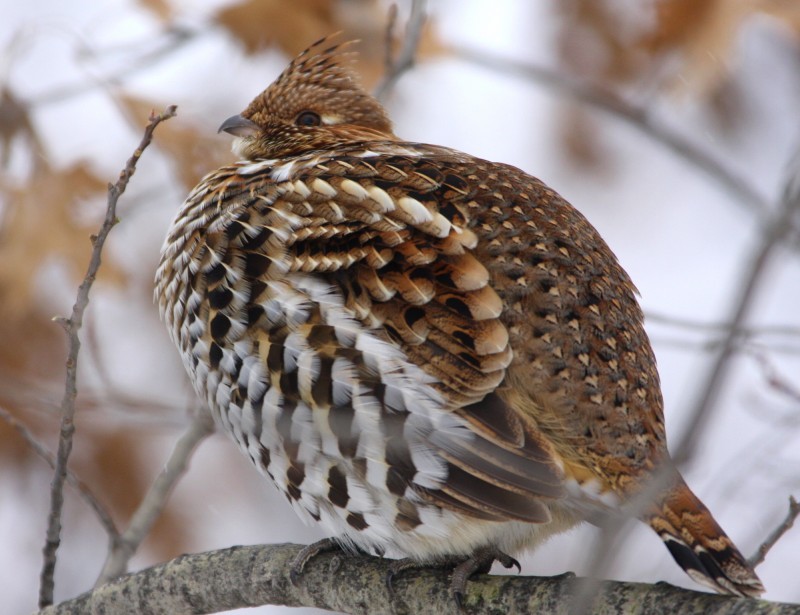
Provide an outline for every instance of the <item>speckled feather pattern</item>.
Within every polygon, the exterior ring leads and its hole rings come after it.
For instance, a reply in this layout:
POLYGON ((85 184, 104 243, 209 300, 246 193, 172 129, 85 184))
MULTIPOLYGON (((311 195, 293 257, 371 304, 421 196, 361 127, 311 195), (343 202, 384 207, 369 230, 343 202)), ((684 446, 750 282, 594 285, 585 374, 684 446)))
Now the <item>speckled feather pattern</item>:
POLYGON ((322 42, 303 53, 242 115, 236 125, 249 127, 233 146, 244 160, 211 173, 190 193, 168 233, 156 279, 156 300, 196 390, 220 424, 307 521, 320 523, 346 544, 430 561, 491 546, 514 553, 601 512, 621 511, 658 470, 670 473, 669 489, 641 515, 662 537, 680 565, 697 580, 725 593, 756 594, 762 587, 735 547, 670 465, 665 439, 659 379, 633 284, 601 237, 580 213, 545 184, 522 171, 442 147, 401 141, 394 135, 384 109, 358 86, 349 69, 339 63, 339 51, 322 42), (295 120, 310 109, 317 125, 305 126, 295 120))

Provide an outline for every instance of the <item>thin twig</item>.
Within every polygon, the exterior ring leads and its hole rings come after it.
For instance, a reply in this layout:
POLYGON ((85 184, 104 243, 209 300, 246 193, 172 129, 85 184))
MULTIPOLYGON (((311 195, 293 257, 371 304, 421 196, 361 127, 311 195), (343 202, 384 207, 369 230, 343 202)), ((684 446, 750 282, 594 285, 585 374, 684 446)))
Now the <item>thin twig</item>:
MULTIPOLYGON (((702 321, 689 318, 674 316, 650 310, 645 310, 645 317, 648 322, 656 322, 664 325, 691 330, 714 332, 729 332, 733 330, 731 323, 725 322, 714 322, 702 321)), ((745 337, 769 336, 792 337, 800 337, 800 328, 789 325, 764 325, 743 327, 736 332, 745 337)))
POLYGON ((771 260, 777 249, 790 233, 800 209, 800 149, 790 163, 779 208, 765 227, 760 243, 749 261, 749 269, 743 276, 737 298, 733 303, 732 316, 725 321, 730 323, 730 330, 723 341, 721 349, 709 371, 708 376, 700 382, 698 398, 690 414, 690 420, 673 455, 675 461, 679 466, 688 460, 711 417, 713 408, 728 378, 732 359, 735 355, 745 325, 771 260))
POLYGON ((800 403, 800 390, 794 386, 784 377, 782 377, 778 370, 764 353, 754 351, 750 354, 758 364, 767 383, 772 389, 790 398, 795 402, 800 403))
POLYGON ((455 56, 466 62, 500 72, 516 75, 528 80, 559 91, 576 100, 616 117, 667 148, 694 167, 702 170, 717 182, 739 202, 745 205, 751 213, 762 213, 768 210, 769 201, 743 178, 744 173, 737 173, 729 169, 709 152, 704 150, 683 136, 656 121, 646 110, 626 101, 608 90, 584 83, 553 70, 508 58, 495 57, 483 52, 457 46, 454 50, 455 56))
MULTIPOLYGON (((66 474, 66 480, 78 493, 83 500, 95 513, 100 523, 108 535, 109 539, 112 543, 119 538, 119 533, 110 514, 103 505, 95 496, 89 487, 71 470, 67 469, 66 474)), ((37 439, 29 429, 14 416, 4 408, 0 407, 0 418, 17 431, 35 453, 47 463, 51 468, 55 469, 55 459, 51 452, 41 443, 37 439)))
POLYGON ((161 114, 151 116, 140 143, 122 171, 116 183, 109 184, 106 215, 98 234, 91 238, 93 247, 87 272, 78 290, 77 297, 70 317, 57 319, 65 329, 68 341, 68 354, 66 362, 66 383, 61 405, 61 424, 54 476, 51 486, 51 503, 47 527, 46 541, 43 551, 43 564, 40 580, 39 608, 52 604, 56 555, 60 543, 61 525, 61 513, 63 506, 63 487, 67 472, 67 462, 71 452, 74 430, 75 401, 77 394, 77 370, 80 345, 79 332, 82 326, 84 313, 89 303, 89 294, 101 264, 101 254, 107 237, 113 227, 117 223, 116 208, 119 197, 123 194, 142 154, 151 141, 154 130, 159 124, 175 115, 176 107, 171 105, 161 114))
POLYGON ((780 525, 775 528, 758 548, 754 554, 748 559, 748 563, 754 568, 764 561, 767 554, 788 530, 792 528, 796 519, 800 516, 800 505, 794 497, 790 495, 789 500, 789 509, 787 515, 780 525))
MULTIPOLYGON (((664 348, 668 347, 697 354, 699 352, 714 352, 723 346, 725 337, 719 335, 698 340, 674 338, 670 336, 654 333, 649 335, 651 343, 656 347, 664 348)), ((739 339, 736 346, 736 351, 742 354, 755 354, 766 349, 772 354, 800 355, 800 344, 784 344, 777 342, 769 344, 753 342, 746 339, 748 334, 743 334, 739 339)))
POLYGON ((101 585, 117 577, 125 572, 129 561, 149 532, 153 524, 164 509, 168 498, 178 480, 186 472, 191 456, 201 442, 213 432, 213 424, 207 412, 197 412, 188 429, 177 442, 166 464, 150 488, 132 517, 129 526, 114 545, 107 558, 96 585, 101 585))
MULTIPOLYGON (((92 92, 99 86, 106 86, 112 84, 119 84, 125 79, 131 77, 165 58, 198 36, 202 32, 182 27, 172 27, 165 32, 165 41, 156 49, 149 50, 141 55, 127 60, 123 69, 97 77, 88 81, 84 78, 77 82, 60 86, 33 97, 26 103, 31 107, 36 107, 63 102, 72 98, 92 92)), ((105 49, 91 54, 97 57, 106 57, 105 49)), ((137 41, 132 47, 138 49, 143 46, 141 41, 137 41)))
POLYGON ((593 612, 594 604, 602 585, 602 579, 617 556, 623 543, 630 535, 629 529, 636 519, 641 519, 643 514, 662 493, 666 492, 675 477, 674 467, 663 463, 649 479, 645 487, 624 502, 624 512, 619 510, 610 510, 604 514, 597 515, 591 522, 602 531, 585 550, 588 561, 588 573, 586 577, 577 581, 575 594, 571 599, 569 612, 574 615, 583 615, 593 612))
POLYGON ((404 73, 413 68, 423 29, 427 17, 425 9, 426 5, 426 0, 412 0, 409 18, 406 24, 402 48, 395 58, 392 52, 392 42, 397 10, 394 5, 390 12, 386 33, 386 70, 374 93, 375 97, 382 101, 386 99, 404 73))
POLYGON ((394 70, 394 48, 395 32, 398 16, 398 7, 396 3, 392 3, 389 7, 387 18, 387 23, 384 34, 384 78, 394 70))

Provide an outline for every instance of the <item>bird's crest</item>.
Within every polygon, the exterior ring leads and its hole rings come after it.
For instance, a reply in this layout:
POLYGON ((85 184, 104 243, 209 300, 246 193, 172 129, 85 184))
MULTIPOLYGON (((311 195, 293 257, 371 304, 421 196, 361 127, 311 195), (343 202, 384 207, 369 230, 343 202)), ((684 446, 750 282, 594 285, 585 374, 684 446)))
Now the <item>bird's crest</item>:
POLYGON ((295 57, 274 82, 273 86, 283 88, 314 85, 331 89, 331 90, 361 88, 360 80, 356 72, 352 68, 357 52, 350 48, 359 41, 355 39, 336 43, 335 39, 340 36, 340 31, 317 40, 295 57))
POLYGON ((249 137, 234 146, 236 151, 245 158, 276 158, 321 148, 331 148, 346 142, 395 139, 388 114, 379 101, 363 88, 357 74, 352 68, 352 59, 356 53, 348 48, 356 41, 334 42, 335 34, 318 40, 294 58, 278 78, 253 100, 241 114, 227 121, 221 128, 235 135, 249 137))

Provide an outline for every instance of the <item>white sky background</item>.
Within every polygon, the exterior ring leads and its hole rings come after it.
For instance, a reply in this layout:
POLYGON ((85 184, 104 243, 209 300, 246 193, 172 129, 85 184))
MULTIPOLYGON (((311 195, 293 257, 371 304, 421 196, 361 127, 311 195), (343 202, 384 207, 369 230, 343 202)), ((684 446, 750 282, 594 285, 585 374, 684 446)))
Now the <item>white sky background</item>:
MULTIPOLYGON (((759 234, 755 219, 698 169, 618 121, 601 115, 601 129, 609 138, 610 173, 595 174, 570 166, 558 145, 557 112, 565 100, 549 89, 444 58, 421 66, 403 78, 388 106, 399 134, 409 139, 437 143, 521 167, 559 190, 597 226, 641 291, 644 311, 707 322, 723 321, 759 234)), ((797 404, 769 391, 756 361, 741 357, 691 464, 683 469, 688 482, 747 556, 785 514, 789 494, 800 495, 800 417, 797 404)), ((122 1, 66 3, 56 0, 4 3, 0 11, 0 49, 20 27, 28 30, 22 52, 10 68, 9 82, 17 95, 27 100, 125 64, 132 44, 157 30, 157 21, 133 3, 122 1), (97 52, 104 50, 102 62, 80 62, 74 53, 80 40, 97 52)), ((729 64, 746 83, 758 82, 750 101, 759 111, 757 123, 737 142, 722 142, 698 129, 700 114, 689 97, 672 99, 655 110, 662 118, 715 153, 774 201, 791 148, 799 143, 796 102, 800 79, 779 62, 782 32, 765 18, 749 23, 738 40, 729 64)), ((195 551, 252 543, 314 540, 322 536, 297 522, 287 503, 222 436, 203 444, 173 499, 193 529, 195 551)), ((126 91, 180 106, 175 122, 192 121, 212 134, 223 119, 239 111, 279 72, 287 60, 274 53, 244 59, 222 32, 205 36, 123 83, 126 91)), ((178 357, 155 318, 155 309, 118 291, 95 294, 89 318, 97 319, 102 358, 118 389, 182 408, 188 398, 178 357)), ((492 2, 437 0, 431 7, 446 41, 552 66, 556 24, 545 0, 492 2)), ((101 87, 87 94, 37 108, 34 118, 52 164, 65 165, 81 157, 90 159, 100 175, 114 179, 141 135, 129 128, 101 87)), ((10 614, 35 609, 50 476, 43 468, 25 483, 0 471, 0 593, 10 614)), ((108 251, 145 284, 150 282, 165 229, 184 194, 169 188, 170 166, 151 148, 120 205, 121 223, 112 233, 108 251), (168 207, 151 195, 174 192, 168 207)), ((648 325, 661 370, 669 435, 675 444, 711 361, 697 346, 707 336, 650 321, 648 325)), ((68 492, 67 525, 56 578, 57 600, 88 590, 101 567, 106 543, 89 511, 68 492)), ((640 525, 622 547, 606 578, 692 585, 649 528, 640 525)), ((762 287, 752 324, 800 327, 800 257, 782 250, 762 287)), ((553 540, 523 561, 524 574, 588 573, 586 549, 598 532, 586 526, 553 540)), ((797 573, 800 528, 786 535, 758 571, 772 600, 800 601, 797 573)), ((180 433, 179 412, 165 421, 149 414, 141 445, 152 453, 154 475, 180 433)), ((53 302, 53 313, 67 313, 75 288, 55 262, 41 278, 42 294, 53 302)), ((768 355, 785 379, 799 387, 800 361, 796 353, 768 355)), ((198 25, 210 7, 223 3, 182 0, 184 20, 198 25)), ((93 419, 124 424, 129 418, 113 412, 93 419)), ((767 341, 798 347, 797 337, 767 341)), ((137 556, 134 569, 154 562, 137 556)))

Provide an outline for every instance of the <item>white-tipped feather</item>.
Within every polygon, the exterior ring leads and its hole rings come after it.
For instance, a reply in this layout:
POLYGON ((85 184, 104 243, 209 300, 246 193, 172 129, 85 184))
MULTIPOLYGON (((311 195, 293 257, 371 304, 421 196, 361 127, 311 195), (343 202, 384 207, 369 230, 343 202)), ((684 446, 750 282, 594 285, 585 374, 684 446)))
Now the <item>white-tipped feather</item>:
POLYGON ((413 224, 419 224, 428 223, 433 220, 433 215, 422 203, 415 199, 410 197, 402 197, 396 200, 398 208, 408 215, 411 219, 413 224))

